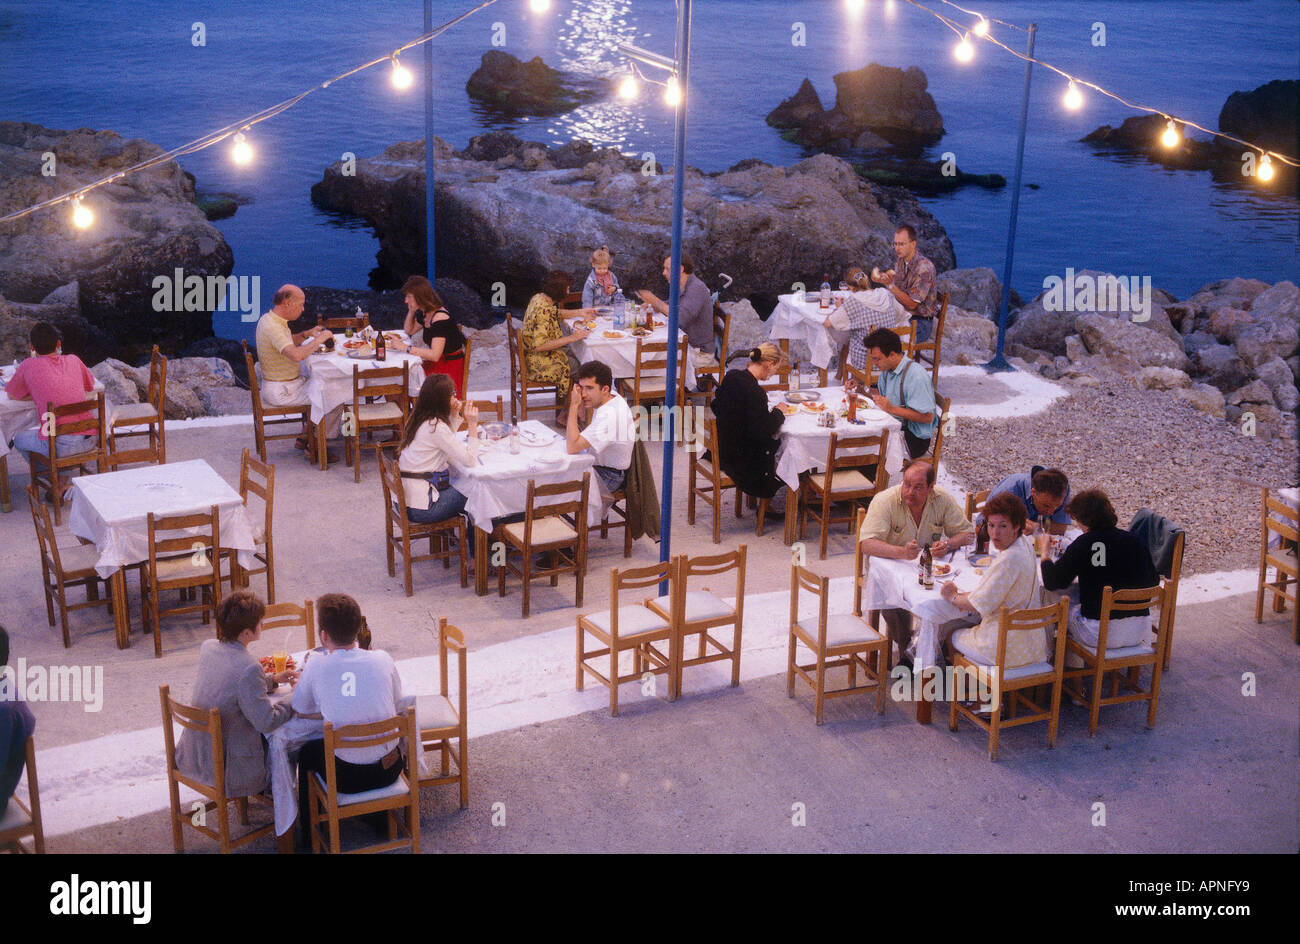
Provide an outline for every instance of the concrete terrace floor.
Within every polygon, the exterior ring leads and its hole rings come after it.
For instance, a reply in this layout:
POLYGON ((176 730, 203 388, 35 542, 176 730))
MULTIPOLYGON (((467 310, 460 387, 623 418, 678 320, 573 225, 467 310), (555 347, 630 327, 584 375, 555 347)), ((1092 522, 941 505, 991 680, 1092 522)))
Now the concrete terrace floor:
MULTIPOLYGON (((620 717, 610 718, 603 686, 575 692, 573 578, 535 585, 531 619, 520 619, 518 583, 480 599, 443 568, 417 565, 413 598, 385 571, 379 478, 369 462, 359 486, 342 464, 322 475, 285 442, 269 449, 276 466, 277 599, 295 601, 337 590, 357 597, 380 645, 398 660, 408 691, 435 690, 436 617, 445 616, 466 631, 469 647, 471 807, 461 812, 449 787, 423 791, 421 851, 895 851, 1294 852, 1300 843, 1296 713, 1300 651, 1290 640, 1290 612, 1253 621, 1253 577, 1203 574, 1183 581, 1171 671, 1164 676, 1156 728, 1148 730, 1137 704, 1103 710, 1098 737, 1087 737, 1085 710, 1065 704, 1056 750, 1045 749, 1045 724, 1004 731, 999 762, 987 760, 986 736, 969 724, 950 734, 943 704, 929 727, 917 725, 912 704, 889 702, 879 717, 871 695, 829 702, 824 727, 814 726, 807 689, 785 698, 784 671, 790 552, 780 541, 780 522, 756 539, 751 512, 738 521, 724 509, 722 546, 749 545, 742 685, 733 690, 720 664, 687 673, 683 699, 668 704, 662 679, 653 698, 631 683, 622 689, 620 717), (1243 672, 1256 676, 1256 695, 1243 696, 1243 672), (1104 804, 1106 825, 1094 825, 1096 803, 1104 804), (799 803, 807 825, 791 825, 799 803)), ((35 540, 15 462, 15 511, 0 517, 0 619, 12 635, 11 663, 103 666, 105 689, 102 711, 88 712, 79 704, 35 703, 37 756, 48 850, 55 853, 171 852, 157 688, 165 682, 182 701, 190 695, 200 642, 213 632, 193 616, 165 621, 163 659, 140 633, 138 590, 131 580, 132 647, 119 652, 105 609, 73 613, 70 651, 46 623, 35 540)), ((240 451, 253 443, 248 425, 190 426, 168 426, 169 459, 205 458, 231 485, 237 484, 240 451)), ((713 554, 709 513, 686 525, 686 454, 676 453, 673 553, 713 554)), ((584 612, 600 610, 608 600, 608 567, 622 565, 621 535, 603 542, 593 535, 584 612)), ((831 612, 851 609, 851 539, 840 529, 815 571, 833 576, 831 612)), ((645 539, 634 545, 632 565, 657 561, 657 545, 645 539)), ((189 832, 187 849, 212 852, 214 844, 189 832)), ((994 396, 953 398, 1005 408, 994 396)), ((248 849, 273 852, 271 840, 248 849)))

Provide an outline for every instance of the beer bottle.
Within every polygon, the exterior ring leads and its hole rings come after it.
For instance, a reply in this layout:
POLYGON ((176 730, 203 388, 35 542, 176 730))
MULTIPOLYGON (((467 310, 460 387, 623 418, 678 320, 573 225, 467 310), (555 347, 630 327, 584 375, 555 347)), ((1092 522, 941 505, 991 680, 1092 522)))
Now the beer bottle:
POLYGON ((375 358, 376 362, 386 362, 386 342, 384 334, 382 330, 376 330, 375 349, 375 358))
POLYGON ((927 574, 931 573, 932 559, 930 545, 927 541, 922 547, 921 553, 918 562, 918 584, 922 586, 926 586, 927 574))

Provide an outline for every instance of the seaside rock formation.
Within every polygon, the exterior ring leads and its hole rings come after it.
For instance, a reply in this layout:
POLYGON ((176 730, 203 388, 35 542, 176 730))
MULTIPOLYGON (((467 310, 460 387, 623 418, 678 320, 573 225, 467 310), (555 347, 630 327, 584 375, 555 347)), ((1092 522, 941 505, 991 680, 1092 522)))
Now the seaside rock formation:
MULTIPOLYGON (((591 250, 607 244, 615 255, 614 266, 625 289, 647 287, 662 296, 666 288, 661 272, 671 218, 672 176, 645 172, 641 164, 614 151, 569 147, 554 150, 499 134, 476 139, 459 155, 441 141, 436 193, 437 268, 486 295, 494 283, 503 283, 510 307, 523 308, 549 269, 573 272, 575 287, 583 283, 591 250), (582 166, 565 168, 556 164, 586 158, 582 166), (492 160, 468 159, 474 153, 494 155, 492 160)), ((907 221, 917 227, 921 250, 943 272, 956 264, 951 244, 941 225, 908 192, 864 182, 847 163, 827 155, 818 155, 785 168, 749 160, 717 175, 686 169, 684 247, 697 263, 696 271, 712 288, 720 288, 719 272, 733 276, 729 297, 747 297, 766 310, 794 283, 814 284, 825 273, 842 273, 850 264, 890 266, 894 225, 907 221)), ((331 165, 311 191, 317 205, 363 217, 375 227, 381 246, 378 260, 393 284, 424 267, 423 143, 407 142, 389 147, 379 157, 358 159, 355 176, 342 176, 340 164, 331 165)))
MULTIPOLYGON (((167 419, 183 419, 208 415, 243 415, 251 412, 249 393, 234 374, 229 364, 223 358, 169 358, 164 412, 167 419)), ((106 402, 115 406, 146 401, 148 395, 149 365, 133 366, 112 357, 92 366, 91 373, 104 384, 106 402)))
POLYGON ((502 116, 534 115, 543 116, 559 114, 608 94, 608 83, 568 76, 546 65, 539 56, 525 63, 503 50, 494 49, 483 53, 480 65, 466 82, 466 90, 470 97, 502 116))
MULTIPOLYGON (((72 228, 67 205, 40 211, 0 227, 0 292, 12 303, 43 304, 53 291, 74 282, 75 303, 69 296, 70 311, 83 320, 90 331, 69 331, 67 348, 92 361, 119 351, 132 356, 158 342, 172 350, 211 333, 210 311, 158 313, 153 310, 153 278, 182 269, 186 276, 227 276, 233 268, 233 254, 220 233, 196 205, 193 178, 171 161, 93 191, 84 202, 96 214, 94 224, 84 231, 72 228)), ((58 131, 27 123, 0 122, 0 216, 62 194, 161 153, 160 147, 141 139, 125 139, 111 131, 58 131)))
MULTIPOLYGON (((948 291, 950 309, 958 307, 996 321, 1000 312, 1002 288, 1000 281, 992 269, 986 266, 968 269, 955 269, 940 273, 937 280, 938 291, 948 291)), ((1019 295, 1013 289, 1010 295, 1010 309, 1014 310, 1023 304, 1019 295)))
POLYGON ((1127 118, 1118 128, 1107 125, 1101 126, 1082 138, 1080 141, 1118 152, 1140 154, 1159 164, 1189 170, 1206 170, 1215 164, 1214 148, 1209 142, 1190 137, 1181 123, 1174 122, 1182 138, 1175 148, 1167 148, 1159 141, 1167 126, 1167 119, 1159 115, 1141 115, 1127 118))
MULTIPOLYGON (((1300 80, 1290 79, 1272 81, 1249 92, 1238 91, 1231 94, 1221 109, 1218 121, 1219 130, 1271 150, 1292 155, 1296 154, 1296 144, 1300 137, 1300 80)), ((1219 139, 1232 158, 1240 160, 1241 146, 1219 139)))
POLYGON ((913 151, 937 142, 944 134, 943 122, 932 97, 927 91, 928 81, 924 72, 915 65, 905 70, 872 63, 860 69, 838 73, 833 78, 837 90, 835 106, 825 110, 810 81, 806 78, 794 96, 782 102, 767 115, 767 123, 774 127, 796 131, 799 142, 811 147, 824 147, 838 140, 852 145, 865 131, 894 146, 913 151))

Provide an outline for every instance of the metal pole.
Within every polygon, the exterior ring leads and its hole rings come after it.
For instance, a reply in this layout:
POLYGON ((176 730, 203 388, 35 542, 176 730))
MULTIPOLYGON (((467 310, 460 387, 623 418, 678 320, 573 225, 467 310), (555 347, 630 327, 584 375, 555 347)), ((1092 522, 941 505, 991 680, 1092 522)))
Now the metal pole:
MULTIPOLYGON (((665 392, 665 403, 667 422, 663 446, 663 483, 661 506, 660 561, 670 560, 672 496, 676 400, 677 350, 682 243, 687 110, 690 101, 689 67, 691 17, 691 0, 680 0, 677 45, 677 76, 680 98, 676 108, 672 227, 669 276, 668 357, 665 392)), ((661 593, 667 593, 666 585, 661 585, 661 593)))
MULTIPOLYGON (((426 194, 426 263, 427 277, 432 285, 436 283, 434 202, 435 178, 434 174, 433 97, 433 42, 427 42, 423 44, 424 60, 424 115, 426 194)), ((424 0, 424 30, 426 34, 433 31, 432 0, 424 0)))
POLYGON ((1035 23, 1028 26, 1028 45, 1024 87, 1020 117, 1018 143, 1013 182, 1011 210, 1005 260, 996 349, 994 357, 983 366, 988 372, 1007 371, 1014 369, 1003 355, 1009 308, 1014 250, 1017 227, 1027 123, 1035 38, 1037 27, 1035 23))

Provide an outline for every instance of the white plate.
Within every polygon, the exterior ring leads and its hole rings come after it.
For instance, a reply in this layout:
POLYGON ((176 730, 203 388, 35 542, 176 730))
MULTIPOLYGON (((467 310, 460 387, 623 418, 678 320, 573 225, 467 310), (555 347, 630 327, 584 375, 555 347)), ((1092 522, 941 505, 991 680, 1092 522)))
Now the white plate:
POLYGON ((552 467, 560 465, 564 463, 566 457, 557 455, 542 455, 535 458, 533 461, 540 465, 552 467))

